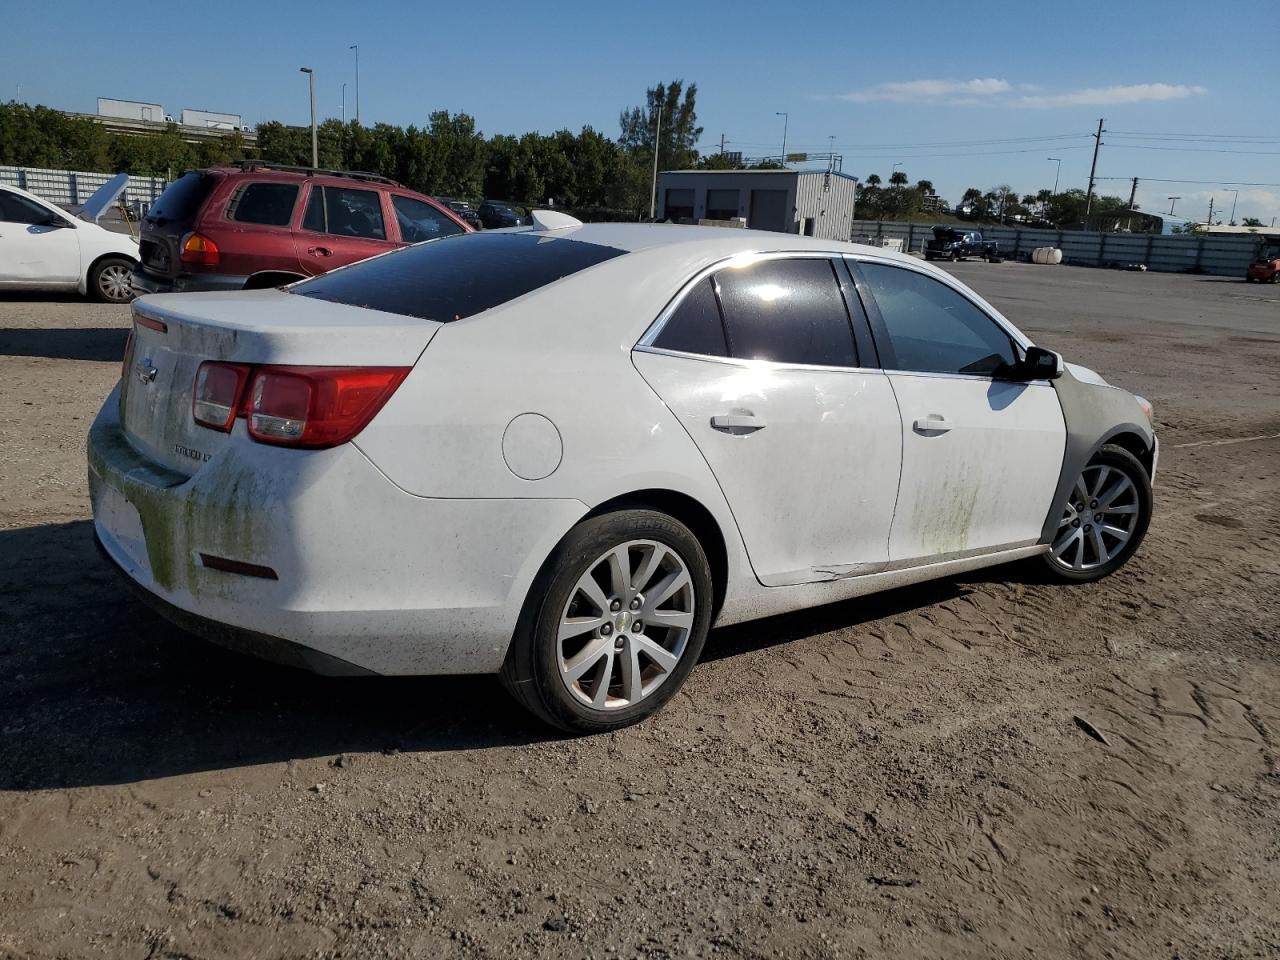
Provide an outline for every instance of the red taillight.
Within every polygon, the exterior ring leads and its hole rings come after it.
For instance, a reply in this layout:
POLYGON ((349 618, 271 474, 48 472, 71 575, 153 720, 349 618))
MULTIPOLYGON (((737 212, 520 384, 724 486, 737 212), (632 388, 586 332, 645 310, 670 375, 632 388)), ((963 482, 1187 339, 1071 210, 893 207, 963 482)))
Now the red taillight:
POLYGON ((182 244, 180 260, 184 263, 207 265, 217 265, 220 261, 220 252, 214 241, 200 234, 194 232, 187 235, 182 244))
POLYGON ((409 367, 328 367, 272 365, 258 366, 207 361, 198 369, 193 396, 193 417, 198 424, 225 432, 230 431, 237 416, 246 417, 249 435, 258 442, 295 447, 320 448, 345 444, 364 428, 409 373, 409 367))
POLYGON ((254 369, 245 404, 249 435, 260 442, 310 448, 330 447, 348 442, 366 426, 408 374, 410 367, 368 367, 348 368, 285 366, 262 366, 254 369))
POLYGON ((192 401, 193 419, 200 425, 224 432, 230 431, 237 415, 244 386, 251 368, 246 365, 207 361, 201 364, 197 372, 192 401))

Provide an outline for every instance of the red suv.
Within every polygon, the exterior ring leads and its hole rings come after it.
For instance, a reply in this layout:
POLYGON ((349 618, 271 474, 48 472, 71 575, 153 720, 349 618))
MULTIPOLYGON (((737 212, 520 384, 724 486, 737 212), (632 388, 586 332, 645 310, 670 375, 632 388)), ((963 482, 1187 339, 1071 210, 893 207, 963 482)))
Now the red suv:
POLYGON ((403 245, 471 231, 471 227, 455 213, 430 198, 376 175, 246 162, 235 166, 188 171, 165 190, 143 219, 138 264, 132 283, 139 293, 267 288, 322 273, 403 245))

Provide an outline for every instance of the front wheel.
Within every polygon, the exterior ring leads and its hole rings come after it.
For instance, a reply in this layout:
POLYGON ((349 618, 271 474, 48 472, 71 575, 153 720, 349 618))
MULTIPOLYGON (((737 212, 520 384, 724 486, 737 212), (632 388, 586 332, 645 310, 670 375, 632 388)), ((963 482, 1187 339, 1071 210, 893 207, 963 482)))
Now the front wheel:
POLYGON ((1115 445, 1104 445, 1076 479, 1045 559, 1054 576, 1072 582, 1089 582, 1101 579, 1118 569, 1136 552, 1149 526, 1153 502, 1150 479, 1141 462, 1129 451, 1115 445))
POLYGON ((569 532, 533 585, 502 670, 502 683, 518 701, 549 724, 571 732, 595 733, 630 725, 654 713, 677 692, 700 655, 710 625, 713 591, 708 560, 699 542, 688 528, 668 515, 634 508, 590 519, 569 532))
POLYGON ((114 303, 129 303, 136 295, 131 279, 134 267, 132 262, 122 257, 106 257, 95 264, 89 278, 88 292, 96 301, 114 303))

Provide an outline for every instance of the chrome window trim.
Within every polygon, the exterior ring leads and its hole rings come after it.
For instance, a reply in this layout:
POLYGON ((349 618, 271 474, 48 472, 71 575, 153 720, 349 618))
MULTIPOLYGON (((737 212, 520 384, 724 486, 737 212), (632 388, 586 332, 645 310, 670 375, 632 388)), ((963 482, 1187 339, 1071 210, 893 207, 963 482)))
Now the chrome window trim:
POLYGON ((887 373, 878 367, 855 367, 793 363, 759 359, 724 357, 673 350, 638 343, 632 351, 712 363, 717 363, 745 368, 756 368, 767 367, 771 370, 791 370, 807 372, 821 372, 867 374, 882 374, 887 373))
POLYGON ((1034 343, 1001 315, 990 305, 979 302, 953 278, 944 271, 933 269, 925 269, 913 261, 905 262, 899 260, 858 253, 845 253, 840 256, 855 263, 864 262, 894 267, 917 273, 941 283, 959 295, 1010 337, 1024 351, 1034 343))
MULTIPOLYGON (((632 349, 649 348, 651 352, 667 353, 677 356, 697 357, 718 360, 733 360, 738 358, 717 357, 713 355, 690 354, 653 347, 653 342, 661 333, 663 328, 691 290, 700 282, 731 264, 740 263, 744 266, 768 260, 783 259, 824 259, 830 261, 846 255, 839 252, 825 252, 813 250, 773 250, 740 253, 725 257, 701 269, 680 288, 632 349)), ((865 368, 831 367, 796 364, 775 364, 779 366, 794 366, 798 368, 847 370, 865 368)), ((741 362, 760 363, 776 363, 773 361, 752 360, 741 362)))

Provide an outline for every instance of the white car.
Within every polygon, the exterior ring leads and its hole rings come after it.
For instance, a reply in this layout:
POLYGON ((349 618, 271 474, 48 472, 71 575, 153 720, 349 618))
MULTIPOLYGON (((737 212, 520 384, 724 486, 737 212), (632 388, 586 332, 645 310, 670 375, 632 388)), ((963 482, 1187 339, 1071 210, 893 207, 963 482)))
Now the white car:
POLYGON ((121 381, 91 428, 88 455, 95 530, 105 554, 171 620, 228 645, 330 674, 500 673, 508 690, 550 724, 591 732, 635 722, 671 698, 696 662, 712 624, 730 624, 1024 558, 1042 557, 1061 580, 1089 581, 1114 571, 1135 552, 1149 524, 1157 449, 1149 404, 1032 344, 983 299, 937 268, 881 249, 758 231, 665 225, 581 224, 561 214, 538 213, 533 226, 429 241, 277 290, 142 297, 121 381))
POLYGON ((34 289, 75 291, 103 302, 126 303, 134 298, 131 277, 138 260, 138 243, 135 238, 105 229, 96 222, 127 186, 128 175, 122 174, 112 179, 90 197, 76 217, 42 198, 13 186, 0 184, 0 290, 34 289))

